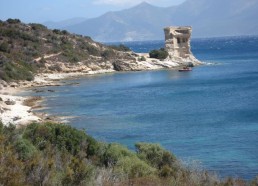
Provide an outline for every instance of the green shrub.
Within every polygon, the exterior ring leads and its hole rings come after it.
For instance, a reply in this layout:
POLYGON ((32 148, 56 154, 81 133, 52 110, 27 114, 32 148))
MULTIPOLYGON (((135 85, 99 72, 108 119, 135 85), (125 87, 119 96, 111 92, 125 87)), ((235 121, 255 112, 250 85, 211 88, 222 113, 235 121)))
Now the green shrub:
POLYGON ((149 52, 149 54, 150 58, 154 58, 162 60, 167 58, 168 56, 168 52, 163 48, 159 49, 161 50, 153 50, 149 52))
POLYGON ((155 169, 150 166, 145 162, 141 160, 135 156, 131 157, 130 157, 127 156, 120 159, 115 166, 115 173, 118 174, 124 174, 128 175, 129 178, 135 178, 149 176, 155 173, 155 169))
POLYGON ((115 57, 115 53, 112 49, 108 49, 106 50, 103 52, 102 52, 101 56, 106 59, 111 59, 115 57))
POLYGON ((47 30, 47 27, 41 24, 34 23, 30 23, 32 24, 29 24, 33 30, 42 31, 47 30))
POLYGON ((4 134, 7 136, 10 136, 14 134, 16 128, 15 125, 11 124, 7 125, 9 126, 4 126, 2 127, 3 133, 4 134))
POLYGON ((163 177, 167 177, 174 176, 176 173, 175 169, 172 168, 167 165, 166 165, 162 167, 159 173, 160 176, 163 177))
POLYGON ((89 136, 87 136, 87 157, 89 157, 99 155, 99 151, 101 147, 101 144, 94 139, 93 137, 89 136))
POLYGON ((89 43, 84 41, 85 40, 80 40, 80 48, 84 49, 82 50, 87 50, 88 54, 91 55, 96 56, 100 56, 100 52, 98 48, 95 46, 89 43))
POLYGON ((0 51, 9 53, 10 51, 10 47, 9 49, 8 43, 4 42, 0 44, 0 51))
POLYGON ((64 35, 68 35, 70 33, 68 32, 69 31, 63 30, 60 32, 64 35))
POLYGON ((93 41, 91 37, 87 36, 80 36, 82 37, 88 41, 92 42, 93 41))
POLYGON ((131 157, 136 156, 133 153, 123 146, 119 144, 109 144, 104 154, 103 155, 103 160, 102 158, 103 163, 107 166, 112 166, 114 165, 121 159, 128 156, 129 157, 131 157))
POLYGON ((73 157, 71 162, 69 164, 65 171, 65 175, 63 180, 62 181, 62 185, 86 185, 90 183, 90 182, 94 177, 94 168, 92 165, 88 164, 80 159, 73 157))
POLYGON ((6 81, 17 80, 25 80, 30 81, 34 79, 34 77, 31 71, 33 67, 30 65, 23 62, 21 62, 18 64, 17 64, 10 62, 4 62, 3 65, 2 70, 0 74, 1 78, 6 81))
POLYGON ((52 32, 56 34, 62 34, 61 30, 57 29, 53 29, 52 32))
POLYGON ((167 165, 171 167, 173 167, 175 162, 176 162, 176 157, 169 152, 164 149, 158 144, 139 143, 135 144, 136 150, 137 153, 140 158, 146 161, 151 165, 159 169, 160 169, 164 166, 167 165))
POLYGON ((28 160, 27 159, 32 157, 32 155, 36 152, 36 148, 27 140, 20 137, 19 139, 18 137, 18 139, 14 145, 15 147, 15 149, 18 154, 20 159, 24 160, 28 160))
POLYGON ((36 146, 40 148, 42 150, 46 148, 47 144, 51 144, 55 146, 60 150, 69 151, 67 152, 71 153, 75 155, 79 153, 77 152, 83 151, 87 152, 85 153, 93 154, 97 148, 98 145, 96 141, 86 135, 84 131, 77 130, 73 128, 70 126, 62 124, 57 124, 47 123, 43 125, 35 124, 29 125, 24 133, 24 137, 29 140, 36 146))
POLYGON ((116 45, 110 45, 109 47, 115 50, 127 52, 132 50, 128 47, 122 44, 119 45, 118 46, 116 45))
POLYGON ((175 157, 159 145, 155 144, 138 143, 136 146, 137 154, 118 144, 100 144, 95 140, 88 136, 84 132, 66 125, 46 123, 47 124, 32 124, 25 127, 16 128, 14 125, 5 126, 0 122, 0 185, 168 185, 190 185, 194 186, 201 185, 257 185, 257 178, 250 182, 239 179, 226 179, 222 181, 205 171, 194 170, 190 168, 177 168, 175 165, 175 157), (92 154, 92 156, 86 156, 86 155, 92 154))
POLYGON ((54 71, 61 72, 62 71, 62 67, 61 69, 60 65, 56 64, 52 64, 54 65, 48 66, 48 68, 50 71, 54 71))
POLYGON ((64 59, 65 61, 73 63, 78 62, 83 59, 83 58, 79 52, 72 48, 69 49, 68 47, 67 50, 66 48, 62 54, 65 58, 64 59))
POLYGON ((24 166, 23 162, 18 159, 15 152, 10 144, 6 143, 7 138, 6 140, 5 136, 1 136, 0 141, 0 185, 25 185, 27 184, 25 180, 26 179, 26 175, 24 172, 24 166))
POLYGON ((142 57, 139 57, 139 61, 146 61, 146 58, 144 56, 140 56, 142 57))
POLYGON ((29 34, 30 33, 23 32, 14 28, 7 28, 0 31, 0 32, 2 36, 8 37, 14 39, 19 39, 26 40, 34 42, 38 42, 39 41, 37 37, 29 34))
POLYGON ((5 21, 8 22, 10 24, 15 24, 20 23, 22 22, 18 19, 12 19, 10 18, 5 21))
POLYGON ((0 121, 0 135, 3 134, 4 126, 1 120, 0 121))

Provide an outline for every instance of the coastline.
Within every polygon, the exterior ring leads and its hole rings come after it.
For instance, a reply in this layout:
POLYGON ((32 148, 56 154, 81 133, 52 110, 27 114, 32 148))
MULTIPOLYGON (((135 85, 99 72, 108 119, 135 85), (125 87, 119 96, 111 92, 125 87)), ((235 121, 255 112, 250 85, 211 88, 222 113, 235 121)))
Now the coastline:
MULTIPOLYGON (((3 81, 0 81, 0 119, 4 125, 8 125, 10 123, 17 125, 25 125, 32 122, 53 121, 58 122, 65 121, 57 117, 50 117, 45 113, 37 113, 33 112, 34 107, 39 107, 39 102, 43 99, 41 98, 18 96, 17 94, 28 88, 47 86, 63 86, 61 80, 75 78, 92 75, 109 73, 118 72, 114 69, 104 69, 92 71, 82 72, 74 72, 71 68, 71 72, 44 73, 38 74, 35 76, 33 81, 22 81, 7 83, 3 81)), ((151 70, 166 69, 175 70, 179 69, 182 65, 173 61, 169 60, 165 60, 163 61, 155 59, 149 58, 147 54, 143 53, 137 53, 138 57, 144 56, 146 59, 146 61, 139 61, 138 65, 145 68, 134 69, 129 71, 142 71, 151 70)))
POLYGON ((19 93, 29 88, 37 87, 50 86, 60 86, 64 84, 59 81, 76 77, 80 77, 89 75, 100 74, 115 72, 114 70, 100 70, 98 71, 93 71, 86 73, 79 72, 63 73, 59 73, 49 74, 51 73, 37 74, 33 81, 23 81, 7 83, 1 80, 0 81, 0 121, 5 125, 11 124, 18 125, 24 125, 28 124, 32 122, 53 121, 58 122, 54 117, 50 117, 45 113, 37 113, 33 112, 33 109, 40 107, 40 103, 43 99, 41 97, 23 96, 18 96, 19 93))

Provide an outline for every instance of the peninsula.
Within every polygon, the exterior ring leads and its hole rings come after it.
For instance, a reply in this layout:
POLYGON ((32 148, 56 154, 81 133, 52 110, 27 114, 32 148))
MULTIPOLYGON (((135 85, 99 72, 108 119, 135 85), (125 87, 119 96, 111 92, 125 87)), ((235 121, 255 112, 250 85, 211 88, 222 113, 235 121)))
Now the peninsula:
POLYGON ((190 27, 171 27, 165 28, 165 36, 166 44, 165 49, 169 54, 167 58, 162 60, 153 58, 150 58, 149 54, 138 54, 123 45, 117 46, 107 46, 97 42, 93 41, 90 37, 72 34, 64 30, 49 30, 44 25, 38 24, 25 24, 17 19, 9 19, 6 21, 0 21, 0 102, 0 118, 5 125, 11 122, 15 124, 22 124, 31 121, 40 121, 40 118, 33 114, 30 106, 23 106, 24 98, 12 95, 20 88, 51 85, 58 85, 57 80, 75 76, 88 75, 100 73, 106 73, 118 71, 136 71, 160 69, 165 68, 174 69, 186 64, 199 65, 200 63, 192 54, 190 50, 190 41, 191 31, 190 27))

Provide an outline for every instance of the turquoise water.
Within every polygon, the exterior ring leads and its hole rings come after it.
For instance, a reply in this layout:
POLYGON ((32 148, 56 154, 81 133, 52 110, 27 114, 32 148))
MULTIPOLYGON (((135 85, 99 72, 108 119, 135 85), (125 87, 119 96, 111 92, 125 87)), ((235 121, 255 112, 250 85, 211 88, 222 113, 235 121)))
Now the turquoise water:
MULTIPOLYGON (((245 37, 238 38, 197 39, 192 42, 192 50, 198 59, 214 64, 195 68, 192 72, 184 73, 168 70, 107 74, 92 76, 66 81, 70 83, 79 83, 79 85, 67 85, 60 87, 45 87, 40 89, 46 91, 39 93, 30 92, 29 94, 47 97, 45 104, 49 107, 43 110, 53 115, 77 116, 70 120, 72 126, 85 129, 89 134, 102 141, 122 143, 133 149, 134 143, 138 141, 159 143, 174 153, 179 158, 186 161, 191 160, 199 160, 203 167, 211 171, 215 171, 222 176, 242 177, 249 180, 258 174, 258 37, 245 37), (48 93, 49 88, 56 92, 48 93)), ((161 47, 163 42, 153 41, 155 42, 139 42, 125 43, 136 52, 145 52, 151 49, 161 47)))

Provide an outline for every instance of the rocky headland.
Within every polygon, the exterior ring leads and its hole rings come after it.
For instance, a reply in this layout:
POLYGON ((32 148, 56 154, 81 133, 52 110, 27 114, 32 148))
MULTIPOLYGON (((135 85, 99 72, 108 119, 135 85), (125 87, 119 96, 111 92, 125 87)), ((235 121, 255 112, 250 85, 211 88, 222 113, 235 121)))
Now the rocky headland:
POLYGON ((177 57, 172 57, 170 49, 167 48, 170 55, 165 59, 161 59, 150 58, 149 54, 141 53, 135 53, 128 48, 122 45, 118 46, 108 46, 94 41, 89 37, 79 35, 71 34, 64 30, 50 30, 40 24, 26 24, 22 23, 17 19, 9 19, 6 21, 0 21, 0 109, 1 119, 4 124, 12 123, 17 124, 24 124, 31 121, 39 121, 43 118, 33 114, 31 105, 24 105, 26 98, 14 95, 21 89, 31 87, 60 85, 60 79, 89 75, 100 73, 109 73, 117 71, 133 71, 152 70, 168 68, 169 69, 177 69, 190 62, 193 66, 201 64, 198 60, 192 60, 191 58, 177 57))

